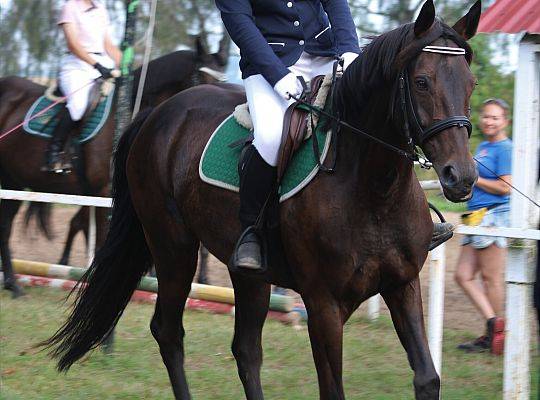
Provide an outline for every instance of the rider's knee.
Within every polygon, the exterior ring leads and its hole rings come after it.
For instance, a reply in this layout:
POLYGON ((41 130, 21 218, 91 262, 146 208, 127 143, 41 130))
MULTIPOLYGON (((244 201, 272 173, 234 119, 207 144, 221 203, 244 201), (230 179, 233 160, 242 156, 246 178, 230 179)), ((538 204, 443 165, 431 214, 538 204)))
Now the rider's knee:
POLYGON ((67 107, 70 114, 71 118, 73 121, 77 121, 81 120, 86 110, 87 105, 85 101, 80 101, 74 100, 74 101, 70 103, 67 107))

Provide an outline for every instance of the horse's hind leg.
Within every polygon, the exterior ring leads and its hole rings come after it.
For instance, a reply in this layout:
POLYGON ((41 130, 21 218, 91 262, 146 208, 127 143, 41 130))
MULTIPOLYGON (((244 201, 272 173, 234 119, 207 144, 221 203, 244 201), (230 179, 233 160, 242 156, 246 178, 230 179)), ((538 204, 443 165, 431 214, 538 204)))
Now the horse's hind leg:
POLYGON ((190 291, 193 278, 195 273, 197 261, 198 241, 190 240, 191 244, 181 243, 169 236, 165 237, 162 235, 157 238, 156 244, 148 241, 154 260, 159 285, 158 294, 154 315, 150 324, 151 331, 159 346, 161 355, 168 372, 173 391, 176 399, 190 399, 189 391, 184 369, 184 355, 183 340, 185 332, 183 326, 182 320, 185 303, 190 291))
POLYGON ((0 200, 0 255, 4 277, 4 289, 12 291, 13 299, 24 294, 23 290, 17 285, 13 269, 11 258, 11 254, 9 246, 9 240, 11 233, 13 221, 16 214, 19 209, 22 202, 17 200, 0 200))
POLYGON ((253 279, 232 275, 232 280, 235 291, 235 329, 232 350, 237 362, 238 372, 244 388, 247 400, 260 400, 264 398, 260 379, 260 371, 262 363, 262 347, 261 342, 262 330, 268 311, 270 295, 270 285, 253 279))
POLYGON ((199 273, 197 279, 197 283, 204 284, 209 284, 207 273, 208 267, 208 262, 209 252, 201 243, 199 251, 199 273))
POLYGON ((400 340, 407 353, 410 365, 414 372, 414 383, 416 399, 429 400, 439 400, 440 379, 434 367, 428 345, 425 330, 423 315, 421 294, 419 277, 405 285, 391 291, 382 293, 391 313, 394 325, 400 340))
POLYGON ((70 222, 70 227, 66 241, 63 253, 59 261, 59 264, 68 265, 72 246, 75 237, 78 232, 82 230, 84 233, 86 239, 86 243, 88 246, 88 230, 89 216, 88 207, 81 207, 77 213, 73 216, 70 222))

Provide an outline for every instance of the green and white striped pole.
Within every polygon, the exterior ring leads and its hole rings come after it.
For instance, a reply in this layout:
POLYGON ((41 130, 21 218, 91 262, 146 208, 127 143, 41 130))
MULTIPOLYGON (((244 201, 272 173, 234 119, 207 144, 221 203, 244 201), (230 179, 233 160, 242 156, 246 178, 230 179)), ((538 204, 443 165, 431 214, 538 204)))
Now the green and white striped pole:
MULTIPOLYGON (((117 88, 115 130, 113 136, 112 151, 115 152, 120 137, 131 121, 131 112, 132 106, 131 102, 133 77, 131 71, 134 58, 134 46, 138 5, 140 0, 126 0, 126 18, 124 38, 121 45, 122 57, 120 68, 121 73, 121 77, 118 81, 117 88)), ((114 342, 114 330, 112 330, 102 343, 102 348, 105 354, 109 354, 113 352, 114 342)), ((111 156, 111 163, 110 174, 112 183, 112 158, 111 156)))
POLYGON ((126 18, 124 38, 121 45, 122 57, 120 68, 122 76, 117 87, 118 89, 116 115, 116 127, 113 142, 113 149, 115 150, 119 139, 122 133, 131 121, 132 109, 131 99, 132 95, 132 88, 133 76, 131 72, 134 56, 134 48, 137 14, 139 0, 126 0, 126 18))

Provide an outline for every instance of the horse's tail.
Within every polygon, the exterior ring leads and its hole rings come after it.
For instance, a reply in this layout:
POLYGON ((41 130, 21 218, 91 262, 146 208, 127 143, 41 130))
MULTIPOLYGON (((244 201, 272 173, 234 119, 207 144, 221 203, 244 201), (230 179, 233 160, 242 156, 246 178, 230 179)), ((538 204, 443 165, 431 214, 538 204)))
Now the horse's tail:
POLYGON ((52 348, 51 356, 58 359, 58 371, 68 370, 74 362, 81 358, 85 353, 101 344, 116 325, 138 284, 141 278, 152 267, 152 258, 144 237, 142 226, 136 214, 129 191, 125 166, 130 148, 133 141, 152 109, 147 109, 139 114, 123 134, 120 140, 114 156, 114 169, 112 189, 113 205, 109 231, 104 244, 96 253, 94 260, 78 284, 79 289, 69 318, 53 336, 40 345, 52 348))
POLYGON ((24 221, 25 225, 25 229, 28 229, 31 219, 35 218, 40 231, 43 233, 48 240, 52 240, 52 235, 50 229, 50 222, 51 204, 47 203, 35 202, 30 202, 26 211, 24 221))

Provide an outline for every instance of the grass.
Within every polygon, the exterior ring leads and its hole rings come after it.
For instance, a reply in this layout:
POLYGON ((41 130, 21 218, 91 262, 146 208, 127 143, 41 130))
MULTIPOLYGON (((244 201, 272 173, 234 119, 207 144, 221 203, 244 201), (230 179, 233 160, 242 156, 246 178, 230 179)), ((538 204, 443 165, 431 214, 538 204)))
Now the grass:
POLYGON ((450 212, 465 213, 467 209, 466 207, 466 203, 455 203, 451 202, 444 197, 441 192, 435 191, 426 191, 428 201, 432 204, 438 209, 442 212, 450 212))
MULTIPOLYGON (((167 376, 156 345, 149 332, 148 325, 154 308, 149 305, 134 304, 129 306, 118 327, 115 354, 107 356, 98 351, 73 366, 67 375, 57 373, 51 360, 42 352, 35 353, 29 347, 52 334, 64 317, 63 293, 41 288, 29 288, 27 297, 14 301, 5 293, 0 293, 0 345, 1 399, 9 400, 16 399, 171 399, 172 395, 167 376)), ((355 317, 346 327, 344 343, 344 385, 348 397, 379 400, 413 399, 412 373, 389 319, 383 317, 374 325, 355 317)), ((186 369, 193 399, 240 399, 244 397, 230 350, 233 322, 231 317, 192 312, 187 312, 185 317, 186 339, 186 369)), ((264 331, 265 359, 262 376, 266 397, 270 399, 318 399, 317 382, 306 329, 299 331, 269 320, 264 331)), ((477 355, 462 354, 455 349, 456 343, 473 336, 465 332, 445 331, 443 374, 443 399, 500 399, 502 388, 502 359, 487 354, 477 355)), ((535 387, 531 399, 538 398, 535 387)))

